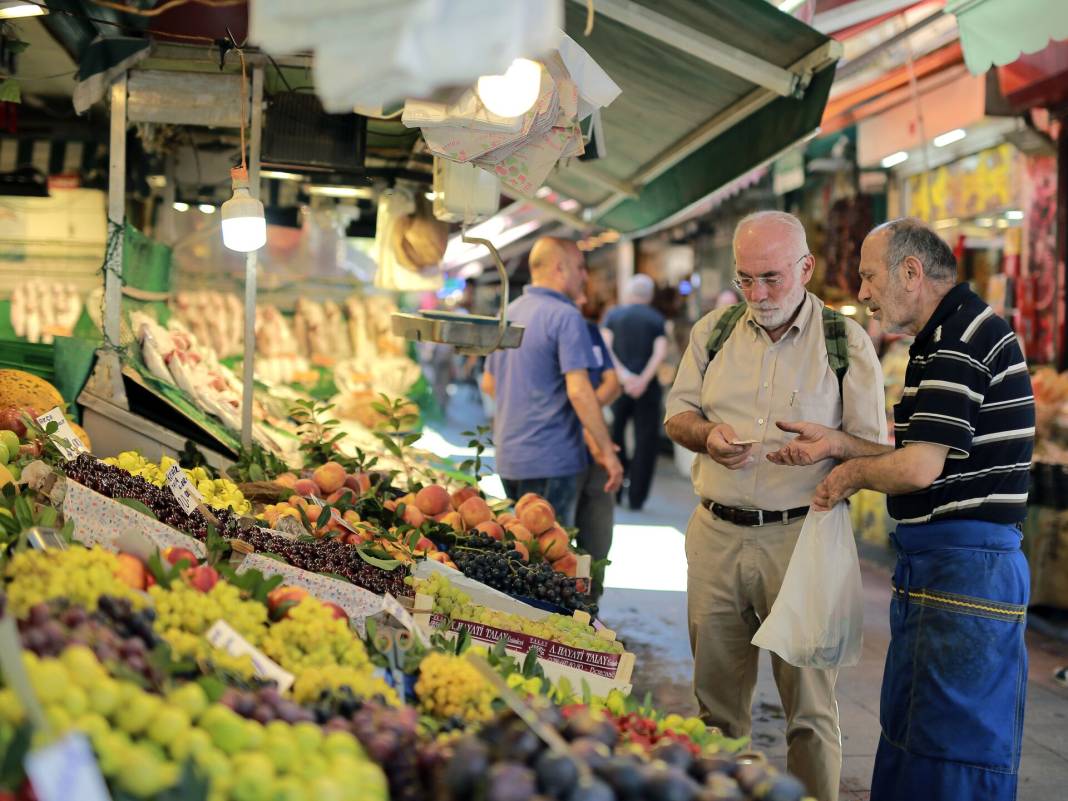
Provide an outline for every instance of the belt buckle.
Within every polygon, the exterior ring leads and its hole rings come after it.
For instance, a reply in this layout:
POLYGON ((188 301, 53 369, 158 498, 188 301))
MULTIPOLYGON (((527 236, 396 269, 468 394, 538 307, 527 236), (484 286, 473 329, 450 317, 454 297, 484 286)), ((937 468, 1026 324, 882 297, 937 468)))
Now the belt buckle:
POLYGON ((756 511, 758 516, 758 520, 757 527, 764 527, 764 513, 762 509, 757 509, 756 511))

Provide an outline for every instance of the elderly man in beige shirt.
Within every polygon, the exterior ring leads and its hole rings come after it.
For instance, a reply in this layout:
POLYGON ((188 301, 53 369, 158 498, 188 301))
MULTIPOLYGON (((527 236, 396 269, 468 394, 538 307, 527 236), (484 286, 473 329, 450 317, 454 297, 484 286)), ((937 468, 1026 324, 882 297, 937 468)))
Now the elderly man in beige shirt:
MULTIPOLYGON (((760 212, 741 220, 734 235, 735 283, 745 297, 744 304, 711 312, 696 323, 666 403, 666 432, 676 442, 697 453, 691 475, 700 502, 691 517, 685 538, 688 567, 688 625, 694 661, 694 689, 704 720, 734 737, 749 735, 759 650, 749 642, 774 602, 817 485, 834 465, 828 460, 803 468, 778 466, 766 459, 793 438, 775 423, 813 420, 870 440, 886 442, 882 372, 873 345, 860 325, 835 313, 825 316, 824 304, 805 289, 815 263, 801 221, 783 212, 760 212)), ((772 653, 772 669, 787 719, 788 767, 819 801, 837 801, 841 770, 841 738, 834 689, 837 672, 790 666, 772 653)))

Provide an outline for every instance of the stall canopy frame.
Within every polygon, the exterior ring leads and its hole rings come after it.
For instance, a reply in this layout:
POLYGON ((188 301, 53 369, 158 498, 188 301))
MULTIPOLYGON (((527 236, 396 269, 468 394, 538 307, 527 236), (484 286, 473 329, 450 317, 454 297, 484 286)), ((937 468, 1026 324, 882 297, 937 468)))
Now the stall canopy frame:
POLYGON ((602 114, 608 155, 593 162, 573 160, 551 176, 548 185, 585 206, 585 220, 629 234, 658 225, 817 130, 827 100, 842 45, 768 4, 737 0, 708 0, 699 4, 680 0, 597 0, 593 32, 585 37, 586 3, 572 0, 566 6, 566 30, 622 88, 622 93, 602 114))

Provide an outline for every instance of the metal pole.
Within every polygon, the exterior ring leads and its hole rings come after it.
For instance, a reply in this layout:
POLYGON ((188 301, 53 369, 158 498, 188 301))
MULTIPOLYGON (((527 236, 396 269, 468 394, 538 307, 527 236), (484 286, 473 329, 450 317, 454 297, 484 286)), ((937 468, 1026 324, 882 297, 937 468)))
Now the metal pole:
POLYGON ((102 352, 113 402, 126 408, 126 400, 118 352, 114 349, 120 345, 122 312, 122 279, 125 217, 126 138, 127 116, 127 76, 124 72, 112 85, 110 103, 109 182, 108 189, 108 242, 110 246, 105 267, 104 306, 102 323, 106 346, 102 352))
MULTIPOLYGON (((254 368, 256 345, 255 331, 258 252, 252 251, 246 255, 245 288, 243 380, 241 442, 244 447, 250 447, 252 440, 252 406, 254 387, 254 368)), ((252 75, 252 107, 248 164, 250 194, 258 200, 260 193, 260 151, 262 128, 263 82, 263 66, 255 66, 252 75)))

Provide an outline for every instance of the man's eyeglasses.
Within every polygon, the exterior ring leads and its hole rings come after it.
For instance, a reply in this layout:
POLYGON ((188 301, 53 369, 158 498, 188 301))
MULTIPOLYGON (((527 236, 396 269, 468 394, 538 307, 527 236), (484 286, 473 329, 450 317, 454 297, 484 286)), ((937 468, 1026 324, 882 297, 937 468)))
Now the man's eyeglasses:
MULTIPOLYGON (((754 286, 759 285, 768 289, 775 289, 783 283, 783 279, 782 275, 759 276, 755 277, 746 275, 736 275, 731 282, 736 289, 743 291, 751 290, 754 286)), ((811 254, 806 253, 794 262, 791 267, 795 266, 811 254)))

